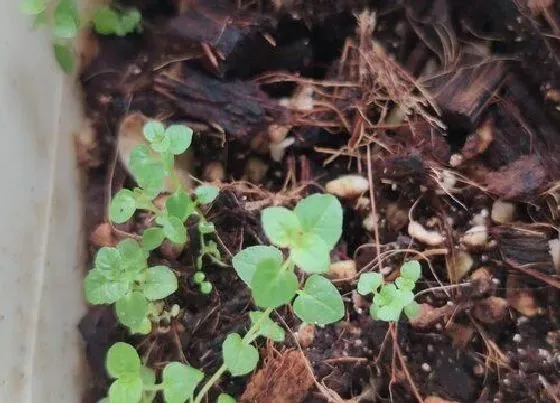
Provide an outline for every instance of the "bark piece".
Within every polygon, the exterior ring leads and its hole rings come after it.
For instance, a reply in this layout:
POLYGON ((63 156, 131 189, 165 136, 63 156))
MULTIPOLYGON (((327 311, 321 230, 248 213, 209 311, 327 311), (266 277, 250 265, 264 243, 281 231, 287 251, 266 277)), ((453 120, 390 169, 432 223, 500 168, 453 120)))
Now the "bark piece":
POLYGON ((502 168, 496 172, 492 172, 486 175, 487 190, 505 200, 515 200, 521 198, 530 199, 536 196, 541 189, 542 191, 548 182, 548 178, 547 171, 541 159, 538 155, 533 154, 528 156, 522 156, 510 164, 502 168))

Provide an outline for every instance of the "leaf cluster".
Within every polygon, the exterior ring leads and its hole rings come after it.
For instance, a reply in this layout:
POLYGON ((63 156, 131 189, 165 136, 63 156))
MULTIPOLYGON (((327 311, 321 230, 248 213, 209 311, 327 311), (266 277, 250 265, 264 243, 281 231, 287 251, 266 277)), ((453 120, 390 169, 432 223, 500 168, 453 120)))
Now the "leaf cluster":
POLYGON ((421 267, 418 261, 412 260, 404 264, 400 270, 400 276, 396 279, 394 283, 384 284, 382 275, 378 273, 366 273, 361 275, 359 279, 357 289, 359 294, 366 296, 373 293, 373 299, 370 308, 370 314, 373 319, 391 322, 398 321, 403 310, 407 317, 411 319, 417 316, 419 307, 415 301, 413 291, 421 274, 421 267))
POLYGON ((77 0, 54 0, 52 6, 48 0, 21 0, 20 9, 23 13, 34 17, 33 29, 45 26, 50 30, 52 38, 54 57, 63 71, 68 73, 74 70, 75 58, 72 46, 72 42, 77 36, 81 26, 92 22, 95 29, 98 33, 106 35, 113 34, 121 36, 141 30, 141 15, 137 9, 126 10, 121 12, 113 9, 108 6, 100 6, 94 9, 91 20, 79 14, 77 0))

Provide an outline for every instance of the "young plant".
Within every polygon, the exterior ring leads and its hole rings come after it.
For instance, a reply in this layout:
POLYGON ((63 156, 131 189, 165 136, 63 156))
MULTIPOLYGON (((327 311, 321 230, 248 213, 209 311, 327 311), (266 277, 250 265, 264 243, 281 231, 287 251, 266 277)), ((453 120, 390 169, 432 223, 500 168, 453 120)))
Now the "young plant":
POLYGON ((165 266, 148 267, 147 262, 148 253, 140 247, 135 240, 128 239, 120 242, 116 248, 110 247, 104 247, 99 250, 96 256, 94 268, 90 270, 84 281, 86 299, 91 304, 115 304, 117 317, 121 323, 129 328, 132 333, 148 334, 151 330, 151 322, 148 317, 150 312, 154 310, 153 303, 170 295, 177 290, 177 279, 172 270, 165 266))
POLYGON ((202 185, 196 188, 192 197, 185 189, 174 168, 175 156, 182 154, 191 146, 193 131, 184 125, 173 125, 166 128, 162 123, 155 121, 148 121, 142 130, 150 145, 137 145, 131 153, 129 168, 138 185, 134 190, 122 189, 114 196, 109 209, 109 219, 116 223, 123 223, 131 219, 137 209, 151 211, 154 215, 155 225, 142 233, 142 245, 145 250, 150 251, 156 249, 166 239, 177 245, 184 245, 188 239, 185 223, 192 215, 197 216, 200 235, 201 249, 197 264, 199 272, 195 274, 194 281, 200 288, 201 292, 207 294, 211 292, 212 287, 201 271, 203 256, 209 256, 215 263, 221 263, 220 253, 215 242, 211 241, 206 244, 205 237, 215 232, 214 225, 206 220, 200 209, 201 205, 212 203, 219 194, 219 189, 211 185, 202 185), (173 189, 162 208, 157 207, 153 200, 162 192, 166 179, 170 179, 173 189))
POLYGON ((55 58, 62 70, 69 73, 74 69, 75 59, 72 44, 77 36, 81 26, 86 25, 92 22, 97 32, 104 35, 113 34, 123 36, 129 33, 141 30, 141 15, 136 8, 119 12, 106 6, 101 6, 95 9, 91 18, 79 15, 77 0, 21 0, 20 8, 23 13, 34 17, 33 29, 45 26, 50 30, 52 36, 53 50, 55 58))
POLYGON ((370 314, 373 319, 390 322, 394 322, 398 321, 403 311, 410 320, 418 315, 419 306, 414 300, 414 296, 413 291, 421 274, 421 267, 418 261, 413 260, 405 263, 400 270, 400 276, 391 284, 383 284, 383 278, 381 274, 377 273, 366 273, 361 275, 358 282, 357 289, 358 293, 365 296, 373 293, 373 299, 370 308, 370 314))
POLYGON ((107 398, 103 399, 100 403, 147 403, 153 401, 157 392, 162 391, 165 402, 170 403, 181 403, 192 400, 193 393, 197 385, 203 378, 202 372, 188 365, 177 362, 169 362, 162 371, 162 383, 156 383, 156 377, 154 371, 142 365, 139 357, 134 347, 126 343, 119 342, 111 345, 106 358, 106 368, 110 377, 114 379, 109 389, 107 398))

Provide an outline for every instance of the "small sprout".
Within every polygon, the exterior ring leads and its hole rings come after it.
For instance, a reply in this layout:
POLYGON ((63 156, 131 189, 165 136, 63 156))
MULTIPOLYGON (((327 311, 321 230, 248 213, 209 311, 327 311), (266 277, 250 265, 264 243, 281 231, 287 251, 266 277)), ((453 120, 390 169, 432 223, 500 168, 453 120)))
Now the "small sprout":
POLYGON ((201 284, 205 279, 205 274, 202 272, 198 272, 194 274, 193 278, 193 282, 196 284, 201 284))
POLYGON ((195 195, 197 203, 202 204, 208 204, 213 202, 217 197, 219 193, 219 189, 215 186, 211 185, 202 185, 197 187, 195 191, 195 195))
POLYGON ((400 270, 400 276, 395 280, 394 284, 386 284, 382 285, 383 279, 379 273, 366 273, 361 275, 358 284, 358 292, 362 295, 373 294, 373 300, 370 309, 370 314, 372 318, 384 321, 393 322, 398 321, 402 312, 410 319, 416 317, 419 312, 419 306, 414 300, 413 290, 416 285, 416 281, 421 277, 421 267, 418 261, 412 260, 404 264, 400 270))
POLYGON ((231 375, 235 377, 246 375, 255 369, 257 365, 259 357, 257 349, 251 345, 244 343, 240 335, 236 333, 233 333, 228 335, 222 346, 223 361, 231 375))
POLYGON ((212 289, 212 284, 209 282, 205 281, 200 284, 200 292, 205 295, 207 295, 211 293, 212 289))
POLYGON ((99 6, 94 11, 92 21, 96 32, 102 35, 113 35, 124 36, 130 33, 139 32, 141 31, 141 23, 142 17, 138 10, 134 9, 121 12, 115 10, 108 6, 99 6))

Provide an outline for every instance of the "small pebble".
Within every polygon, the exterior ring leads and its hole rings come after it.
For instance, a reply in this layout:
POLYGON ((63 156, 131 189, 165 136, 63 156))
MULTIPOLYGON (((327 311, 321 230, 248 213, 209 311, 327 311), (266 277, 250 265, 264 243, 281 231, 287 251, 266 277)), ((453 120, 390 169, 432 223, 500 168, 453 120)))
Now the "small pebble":
POLYGON ((522 338, 520 334, 516 334, 514 335, 512 340, 517 343, 521 342, 522 338))
POLYGON ((423 363, 422 366, 422 370, 426 372, 430 372, 431 371, 431 367, 430 366, 428 363, 423 363))

